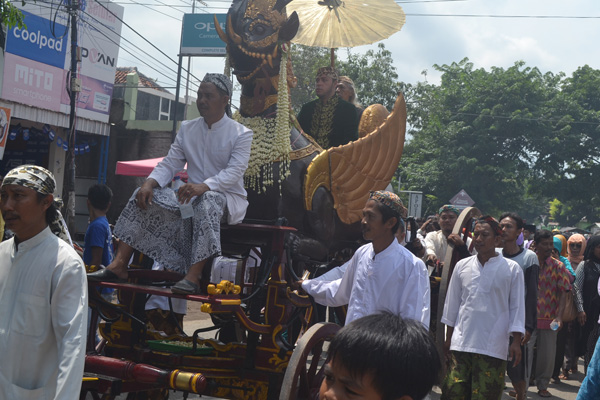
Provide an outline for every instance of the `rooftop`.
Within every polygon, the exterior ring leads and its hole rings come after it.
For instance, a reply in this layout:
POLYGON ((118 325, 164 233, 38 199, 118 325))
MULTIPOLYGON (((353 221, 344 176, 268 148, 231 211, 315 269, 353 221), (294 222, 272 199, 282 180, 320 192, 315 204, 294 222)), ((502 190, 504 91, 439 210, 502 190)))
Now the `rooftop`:
POLYGON ((137 67, 117 67, 114 84, 126 84, 126 76, 131 73, 134 72, 138 74, 141 86, 158 90, 164 92, 171 93, 158 84, 152 79, 143 74, 137 70, 137 67))

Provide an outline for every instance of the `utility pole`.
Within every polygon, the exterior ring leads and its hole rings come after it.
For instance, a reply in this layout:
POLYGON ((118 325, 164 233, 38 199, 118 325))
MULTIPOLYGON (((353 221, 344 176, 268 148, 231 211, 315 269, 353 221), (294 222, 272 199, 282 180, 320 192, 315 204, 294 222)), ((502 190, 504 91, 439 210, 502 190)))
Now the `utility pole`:
POLYGON ((77 20, 79 8, 79 0, 70 0, 70 5, 69 9, 71 29, 71 59, 69 87, 70 101, 69 129, 68 136, 68 149, 67 156, 66 183, 63 192, 63 199, 67 198, 66 209, 66 217, 68 229, 74 233, 75 231, 75 179, 76 175, 75 154, 74 150, 76 137, 76 129, 75 125, 76 119, 76 106, 77 96, 81 89, 81 84, 77 73, 79 57, 79 53, 77 44, 78 26, 77 20))

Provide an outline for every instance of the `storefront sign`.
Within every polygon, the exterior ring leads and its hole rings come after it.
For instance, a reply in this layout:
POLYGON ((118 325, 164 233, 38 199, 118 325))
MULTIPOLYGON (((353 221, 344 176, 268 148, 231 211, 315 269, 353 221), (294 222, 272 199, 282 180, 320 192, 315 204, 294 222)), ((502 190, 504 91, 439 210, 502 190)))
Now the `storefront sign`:
POLYGON ((185 14, 183 20, 182 34, 180 51, 181 55, 190 56, 194 55, 199 56, 226 56, 226 44, 220 39, 215 28, 214 19, 214 15, 216 15, 222 30, 225 32, 226 14, 189 14, 185 14))

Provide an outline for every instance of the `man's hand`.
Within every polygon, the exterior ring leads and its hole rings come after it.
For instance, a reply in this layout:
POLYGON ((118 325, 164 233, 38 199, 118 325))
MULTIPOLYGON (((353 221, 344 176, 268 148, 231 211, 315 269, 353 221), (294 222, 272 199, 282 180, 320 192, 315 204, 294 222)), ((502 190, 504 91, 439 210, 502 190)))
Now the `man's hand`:
POLYGON ((449 235, 447 239, 449 243, 453 244, 456 248, 457 247, 465 246, 465 242, 461 239, 459 235, 453 233, 449 235))
POLYGON ((577 317, 578 321, 581 326, 585 325, 586 321, 586 313, 584 311, 580 311, 582 312, 579 312, 577 317))
POLYGON ((513 341, 510 346, 509 349, 509 360, 513 360, 513 367, 515 367, 520 363, 522 355, 521 352, 521 333, 513 332, 513 341))
POLYGON ((523 337, 521 341, 521 345, 524 346, 530 341, 531 336, 531 332, 527 331, 526 331, 524 336, 523 337))
POLYGON ((426 256, 426 264, 430 265, 434 265, 437 261, 437 257, 434 254, 430 254, 426 256))
POLYGON ((177 193, 179 202, 183 204, 188 202, 195 196, 200 196, 211 189, 207 185, 203 183, 199 184, 194 184, 188 183, 183 185, 179 188, 177 193))
POLYGON ((157 181, 151 178, 145 181, 136 195, 136 202, 137 206, 143 210, 147 209, 148 205, 152 205, 153 191, 155 187, 159 186, 157 181))
POLYGON ((424 230, 425 232, 427 227, 432 221, 432 219, 430 218, 428 219, 421 225, 420 230, 424 232, 424 230))

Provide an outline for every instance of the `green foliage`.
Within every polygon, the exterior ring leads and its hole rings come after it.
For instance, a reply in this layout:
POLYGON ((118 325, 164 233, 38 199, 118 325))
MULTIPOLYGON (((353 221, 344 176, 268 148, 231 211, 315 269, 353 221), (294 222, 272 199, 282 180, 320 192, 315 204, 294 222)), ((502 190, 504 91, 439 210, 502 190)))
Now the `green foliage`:
MULTIPOLYGON (((339 74, 348 76, 354 81, 359 102, 366 106, 376 103, 382 104, 389 109, 393 107, 400 85, 397 81, 398 77, 394 66, 391 52, 385 49, 384 44, 380 43, 376 51, 370 50, 363 54, 356 54, 347 49, 347 59, 336 58, 335 64, 339 74)), ((299 45, 292 45, 292 61, 294 73, 298 80, 297 87, 291 90, 292 106, 295 112, 298 113, 302 105, 316 98, 314 92, 316 71, 321 67, 330 65, 330 49, 311 47, 299 45)))
POLYGON ((592 177, 600 175, 600 72, 584 65, 567 79, 564 74, 542 73, 520 61, 506 69, 493 67, 488 71, 476 68, 466 58, 459 62, 448 65, 433 65, 442 74, 440 86, 421 82, 414 85, 400 84, 407 99, 410 139, 406 145, 400 168, 402 189, 434 194, 440 201, 434 205, 423 205, 427 213, 446 202, 461 189, 465 189, 483 212, 495 215, 507 210, 516 211, 531 222, 546 212, 549 199, 556 199, 551 205, 551 217, 563 225, 574 224, 584 217, 593 222, 600 216, 600 183, 592 177))
MULTIPOLYGON (((0 0, 0 26, 5 26, 9 29, 17 25, 20 29, 25 27, 24 21, 24 17, 21 11, 17 8, 10 2, 7 0, 0 0)), ((25 5, 25 1, 21 1, 22 5, 25 5)))

